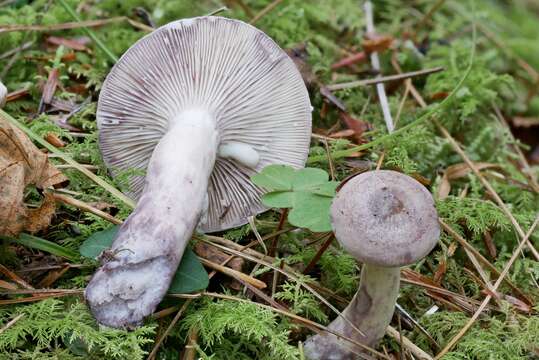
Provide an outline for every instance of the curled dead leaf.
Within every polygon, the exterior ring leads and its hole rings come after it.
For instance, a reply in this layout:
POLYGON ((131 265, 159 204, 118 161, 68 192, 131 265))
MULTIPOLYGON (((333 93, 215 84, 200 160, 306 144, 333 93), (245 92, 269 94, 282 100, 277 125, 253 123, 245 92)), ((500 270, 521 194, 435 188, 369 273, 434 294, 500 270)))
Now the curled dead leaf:
MULTIPOLYGON (((445 199, 449 194, 451 190, 451 186, 450 181, 458 179, 466 176, 473 171, 469 167, 466 163, 460 163, 449 166, 445 171, 440 185, 438 189, 438 198, 441 200, 445 199)), ((479 162, 474 164, 478 170, 493 168, 498 168, 501 166, 491 163, 487 163, 479 162)))
POLYGON ((393 36, 386 35, 376 34, 371 34, 367 39, 362 40, 362 46, 366 53, 378 52, 382 52, 390 48, 394 40, 393 36))
POLYGON ((39 150, 22 131, 12 125, 0 116, 0 234, 12 236, 16 236, 22 231, 36 232, 45 228, 49 224, 55 209, 54 199, 47 194, 42 204, 38 209, 27 209, 23 202, 25 188, 30 185, 34 185, 41 190, 53 186, 59 187, 67 182, 67 178, 48 161, 47 155, 39 150))

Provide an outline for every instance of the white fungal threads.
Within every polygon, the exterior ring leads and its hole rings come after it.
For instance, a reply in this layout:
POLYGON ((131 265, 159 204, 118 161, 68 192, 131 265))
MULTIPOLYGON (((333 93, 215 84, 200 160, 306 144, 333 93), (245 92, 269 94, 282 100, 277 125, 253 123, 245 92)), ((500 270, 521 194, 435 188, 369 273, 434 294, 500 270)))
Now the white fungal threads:
POLYGON ((260 156, 258 152, 251 146, 247 144, 243 143, 235 142, 228 142, 228 143, 220 145, 218 151, 218 155, 223 158, 226 158, 234 160, 243 165, 250 168, 255 168, 260 160, 260 156))

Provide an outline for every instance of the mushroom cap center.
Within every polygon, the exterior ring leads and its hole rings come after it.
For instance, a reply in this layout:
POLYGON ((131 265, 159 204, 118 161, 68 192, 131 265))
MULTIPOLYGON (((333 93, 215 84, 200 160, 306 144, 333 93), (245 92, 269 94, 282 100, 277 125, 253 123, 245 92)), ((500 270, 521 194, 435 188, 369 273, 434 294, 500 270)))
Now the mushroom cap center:
POLYGON ((398 267, 413 263, 426 255, 436 245, 440 232, 437 215, 431 194, 425 187, 409 176, 394 171, 380 170, 361 174, 348 181, 339 191, 332 204, 331 211, 332 225, 338 240, 345 249, 360 261, 374 265, 390 267, 398 267))

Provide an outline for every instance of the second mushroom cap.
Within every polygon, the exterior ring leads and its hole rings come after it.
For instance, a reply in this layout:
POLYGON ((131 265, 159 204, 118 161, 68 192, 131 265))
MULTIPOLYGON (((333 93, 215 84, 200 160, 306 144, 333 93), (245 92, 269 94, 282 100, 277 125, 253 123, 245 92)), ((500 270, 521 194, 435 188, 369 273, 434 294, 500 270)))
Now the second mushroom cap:
POLYGON ((414 179, 398 172, 389 170, 381 170, 362 173, 350 179, 338 193, 331 207, 331 217, 336 236, 345 249, 361 262, 387 267, 402 266, 408 265, 425 256, 435 245, 439 237, 440 230, 432 196, 426 188, 414 179))

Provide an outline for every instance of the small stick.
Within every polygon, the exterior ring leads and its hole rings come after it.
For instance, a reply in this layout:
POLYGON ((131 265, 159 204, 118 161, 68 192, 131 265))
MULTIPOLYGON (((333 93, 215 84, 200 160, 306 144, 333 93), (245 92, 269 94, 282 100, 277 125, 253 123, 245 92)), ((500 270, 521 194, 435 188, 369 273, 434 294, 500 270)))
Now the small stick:
POLYGON ((440 72, 446 70, 442 67, 436 67, 405 73, 385 76, 381 76, 371 79, 367 79, 348 82, 328 85, 326 86, 330 91, 334 91, 343 89, 347 89, 364 86, 381 84, 382 83, 395 81, 404 80, 411 78, 435 73, 440 72))
POLYGON ((319 260, 323 254, 327 249, 330 245, 334 239, 334 237, 333 233, 330 233, 327 240, 325 241, 315 255, 308 264, 303 271, 303 274, 307 274, 312 270, 319 260))
POLYGON ((252 18, 249 23, 249 24, 253 25, 254 24, 258 21, 264 16, 271 11, 284 0, 274 0, 273 2, 269 4, 252 18))
POLYGON ((26 314, 23 313, 18 315, 3 326, 0 330, 0 335, 5 331, 12 326, 18 321, 26 314))
POLYGON ((15 273, 4 266, 5 265, 0 264, 0 272, 4 274, 5 276, 9 278, 26 289, 30 289, 30 290, 34 289, 34 288, 15 273))
POLYGON ((213 262, 201 257, 198 257, 201 263, 213 269, 223 273, 232 277, 238 280, 241 280, 245 282, 250 284, 259 289, 263 289, 267 287, 266 283, 262 281, 241 272, 213 262))
MULTIPOLYGON (((402 345, 408 349, 412 354, 416 356, 420 359, 424 359, 431 360, 434 358, 425 352, 416 345, 409 339, 406 336, 402 335, 402 345)), ((387 334, 396 340, 400 342, 401 335, 398 331, 391 326, 386 329, 386 334, 387 334)))
MULTIPOLYGON (((389 133, 392 133, 394 129, 394 125, 389 106, 383 83, 377 83, 376 86, 377 91, 385 122, 389 133)), ((373 7, 371 1, 366 1, 364 5, 365 14, 366 20, 367 34, 374 34, 375 30, 373 16, 373 7)), ((380 74, 380 62, 378 53, 375 51, 370 54, 372 66, 373 69, 380 74)), ((381 75, 378 75, 379 78, 381 75)))
POLYGON ((71 197, 67 195, 59 194, 60 193, 51 192, 51 193, 55 200, 60 201, 66 204, 74 206, 85 212, 89 212, 106 220, 114 224, 118 225, 122 223, 122 221, 109 214, 90 205, 84 202, 71 197))
POLYGON ((149 355, 148 354, 147 360, 151 360, 155 358, 155 354, 156 355, 159 348, 164 340, 168 335, 181 316, 187 308, 190 303, 191 303, 192 299, 187 299, 184 303, 171 322, 163 334, 156 342, 152 350, 149 355))

